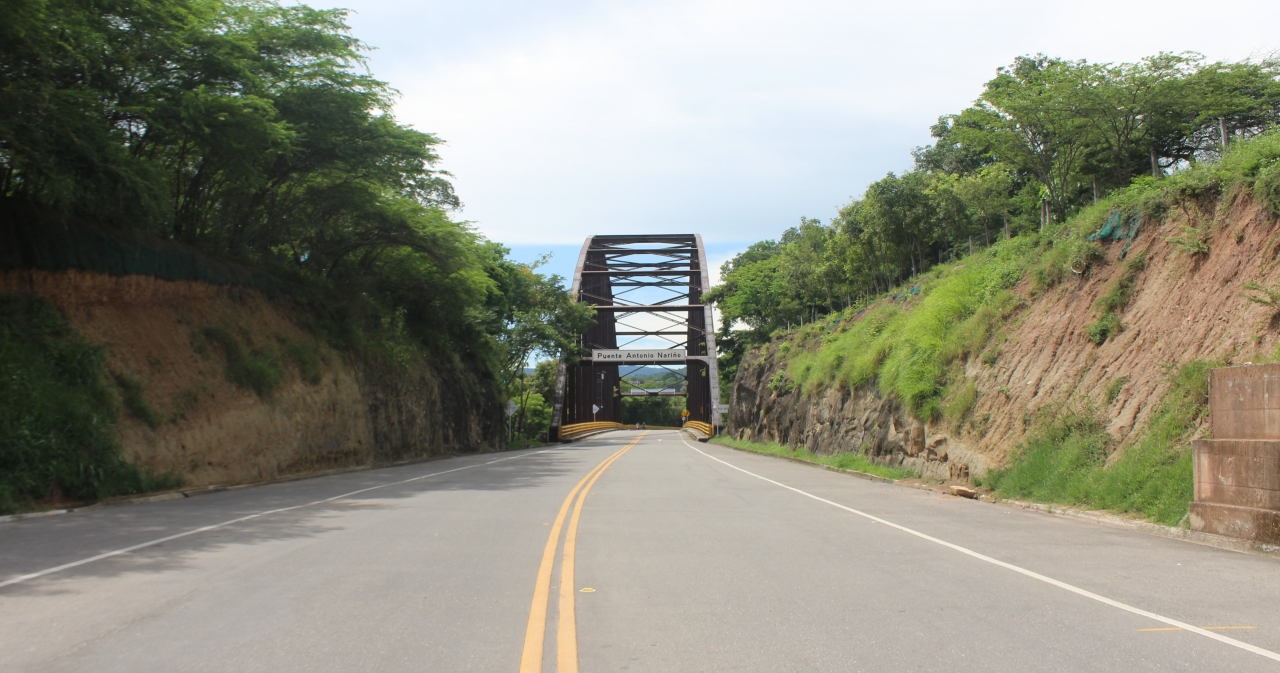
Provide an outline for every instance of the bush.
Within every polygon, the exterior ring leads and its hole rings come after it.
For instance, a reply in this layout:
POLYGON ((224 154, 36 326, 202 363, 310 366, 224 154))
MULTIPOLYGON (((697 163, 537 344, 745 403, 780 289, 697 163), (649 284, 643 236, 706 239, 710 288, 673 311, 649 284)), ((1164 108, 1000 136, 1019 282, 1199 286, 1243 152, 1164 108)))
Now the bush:
POLYGON ((239 340, 229 329, 219 326, 205 327, 201 332, 205 337, 221 346, 227 361, 227 375, 229 380, 238 387, 252 390, 260 396, 267 396, 278 387, 284 376, 284 367, 277 353, 256 349, 246 352, 239 340))
POLYGON ((45 300, 28 296, 0 295, 0 514, 30 507, 34 502, 51 499, 88 500, 178 486, 181 482, 178 477, 150 474, 124 461, 114 431, 118 411, 112 394, 104 382, 104 348, 85 342, 45 300))
POLYGON ((1190 255, 1209 255, 1210 249, 1207 240, 1208 234, 1203 230, 1187 225, 1183 225, 1177 234, 1169 237, 1168 241, 1183 253, 1190 255))
POLYGON ((143 394, 144 386, 140 381, 124 372, 111 372, 112 377, 121 391, 124 405, 131 415, 145 423, 150 429, 157 429, 164 421, 161 415, 148 404, 143 394))
POLYGON ((297 369, 303 381, 313 385, 320 383, 322 379, 321 363, 323 359, 318 344, 310 341, 292 341, 284 340, 284 346, 286 353, 297 369))
POLYGON ((1104 256, 1101 246, 1073 233, 1065 224, 1059 237, 1050 239, 1050 247, 1042 256, 1039 263, 1032 268, 1032 280, 1033 290, 1040 292, 1055 286, 1073 275, 1083 275, 1099 260, 1104 256))
POLYGON ((1119 316, 1114 313, 1107 313, 1088 325, 1086 329, 1089 339, 1094 343, 1100 345, 1113 336, 1117 334, 1121 331, 1122 327, 1119 316))

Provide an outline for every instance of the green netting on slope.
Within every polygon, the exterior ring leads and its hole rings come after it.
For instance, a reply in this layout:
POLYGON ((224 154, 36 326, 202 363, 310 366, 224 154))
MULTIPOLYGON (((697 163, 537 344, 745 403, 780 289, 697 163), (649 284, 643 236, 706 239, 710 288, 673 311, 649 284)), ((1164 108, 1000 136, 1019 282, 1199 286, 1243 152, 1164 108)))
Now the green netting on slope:
POLYGON ((101 228, 83 222, 56 222, 40 213, 5 200, 0 203, 0 269, 35 269, 48 271, 83 270, 118 276, 141 275, 168 280, 197 280, 214 284, 250 287, 270 294, 293 293, 297 288, 262 271, 213 259, 183 245, 147 236, 101 228))
POLYGON ((1136 215, 1125 216, 1124 212, 1117 208, 1111 214, 1100 230, 1088 237, 1089 241, 1116 241, 1125 240, 1119 259, 1125 259, 1133 240, 1138 235, 1140 224, 1140 217, 1136 215))

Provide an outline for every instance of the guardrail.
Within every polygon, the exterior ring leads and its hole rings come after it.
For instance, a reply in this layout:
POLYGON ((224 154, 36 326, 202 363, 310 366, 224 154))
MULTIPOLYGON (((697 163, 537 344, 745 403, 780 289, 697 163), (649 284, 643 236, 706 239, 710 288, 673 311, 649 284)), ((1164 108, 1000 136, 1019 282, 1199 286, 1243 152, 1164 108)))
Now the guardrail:
POLYGON ((684 424, 683 428, 695 430, 705 435, 709 438, 714 435, 714 430, 711 424, 699 421, 691 421, 684 424))
POLYGON ((560 427, 559 438, 565 439, 584 434, 601 430, 618 429, 625 428, 622 424, 614 422, 588 422, 566 425, 560 427))

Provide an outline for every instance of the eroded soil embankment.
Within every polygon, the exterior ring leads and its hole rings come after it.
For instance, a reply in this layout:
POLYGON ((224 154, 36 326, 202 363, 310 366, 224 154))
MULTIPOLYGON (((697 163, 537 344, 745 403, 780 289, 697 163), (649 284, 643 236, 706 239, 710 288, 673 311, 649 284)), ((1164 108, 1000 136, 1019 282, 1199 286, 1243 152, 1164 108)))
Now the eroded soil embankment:
POLYGON ((865 450, 880 463, 912 467, 930 478, 963 479, 1007 463, 1010 451, 1026 438, 1039 412, 1067 403, 1090 406, 1105 419, 1113 441, 1112 462, 1143 433, 1168 385, 1168 368, 1199 358, 1237 364, 1256 360, 1273 354, 1280 336, 1273 321, 1274 309, 1244 300, 1241 288, 1251 280, 1271 288, 1280 283, 1280 231, 1266 208, 1243 196, 1204 207, 1175 208, 1164 222, 1144 223, 1128 254, 1128 260, 1145 254, 1145 266, 1136 276, 1132 298, 1120 314, 1122 330, 1099 346, 1091 341, 1086 327, 1099 316, 1098 300, 1124 270, 1119 259, 1123 242, 1107 244, 1104 260, 1042 294, 1033 293, 1026 278, 1015 289, 1025 303, 985 348, 969 357, 962 373, 976 386, 977 400, 961 424, 913 419, 898 401, 882 397, 873 388, 853 390, 831 387, 808 393, 768 384, 786 367, 775 348, 755 351, 745 356, 731 395, 730 429, 736 437, 805 447, 818 454, 865 450), (1185 232, 1184 225, 1204 234, 1209 253, 1193 252, 1171 240, 1185 232))
POLYGON ((299 327, 285 306, 252 289, 193 281, 167 281, 145 276, 117 276, 81 271, 54 272, 0 270, 0 291, 33 293, 49 299, 87 340, 106 345, 108 371, 123 401, 118 427, 126 459, 153 471, 181 475, 188 486, 241 483, 320 470, 499 448, 503 440, 502 415, 496 394, 470 373, 426 362, 403 367, 378 366, 332 348, 299 327), (123 402, 126 385, 140 394, 132 405, 123 402), (246 373, 232 374, 231 359, 237 357, 246 373))

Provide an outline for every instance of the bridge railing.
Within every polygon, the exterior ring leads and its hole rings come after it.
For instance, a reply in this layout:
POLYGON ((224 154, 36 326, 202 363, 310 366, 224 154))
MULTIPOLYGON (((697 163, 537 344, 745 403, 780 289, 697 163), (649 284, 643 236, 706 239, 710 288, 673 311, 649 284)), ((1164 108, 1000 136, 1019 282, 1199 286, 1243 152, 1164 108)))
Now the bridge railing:
POLYGON ((699 421, 689 421, 682 426, 686 429, 691 429, 701 433, 708 437, 708 438, 714 436, 714 429, 710 423, 699 421))
POLYGON ((572 424, 561 426, 559 434, 561 439, 567 439, 584 434, 603 430, 616 429, 621 429, 625 427, 621 423, 604 421, 598 422, 591 422, 572 424))

